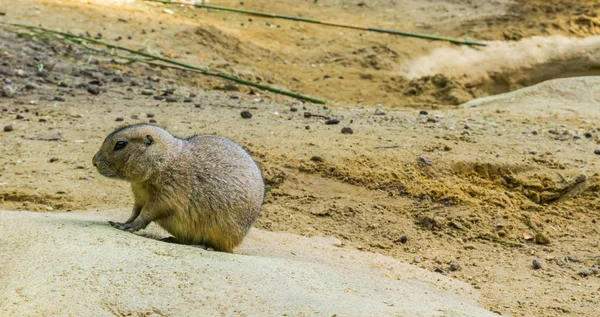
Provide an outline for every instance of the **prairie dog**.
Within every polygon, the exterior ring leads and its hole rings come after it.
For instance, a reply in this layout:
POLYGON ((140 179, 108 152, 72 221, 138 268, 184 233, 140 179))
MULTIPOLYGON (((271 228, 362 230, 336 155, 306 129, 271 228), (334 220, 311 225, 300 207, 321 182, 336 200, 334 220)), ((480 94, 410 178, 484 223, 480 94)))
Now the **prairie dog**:
POLYGON ((168 232, 179 242, 186 244, 201 244, 219 251, 230 252, 240 243, 258 217, 264 197, 264 183, 260 169, 248 153, 238 145, 229 139, 217 136, 195 136, 185 139, 175 137, 165 130, 156 126, 143 124, 121 127, 107 136, 100 149, 93 158, 93 164, 102 176, 124 180, 130 182, 135 200, 132 213, 125 223, 109 222, 115 228, 134 232, 145 228, 153 220, 168 232))

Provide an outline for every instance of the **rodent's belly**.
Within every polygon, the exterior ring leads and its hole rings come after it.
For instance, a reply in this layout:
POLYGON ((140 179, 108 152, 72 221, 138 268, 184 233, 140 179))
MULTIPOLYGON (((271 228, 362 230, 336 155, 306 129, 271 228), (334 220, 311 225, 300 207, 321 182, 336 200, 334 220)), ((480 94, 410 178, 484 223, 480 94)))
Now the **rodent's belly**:
POLYGON ((173 214, 168 217, 155 221, 159 225, 173 236, 180 241, 187 244, 202 244, 202 229, 199 224, 188 219, 182 219, 175 214, 173 214))

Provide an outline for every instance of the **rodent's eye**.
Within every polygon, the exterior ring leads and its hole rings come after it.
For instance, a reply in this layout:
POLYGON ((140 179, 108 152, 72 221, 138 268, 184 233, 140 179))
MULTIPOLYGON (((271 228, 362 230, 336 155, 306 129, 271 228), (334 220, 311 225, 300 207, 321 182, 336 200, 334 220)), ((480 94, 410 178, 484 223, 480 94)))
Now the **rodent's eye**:
POLYGON ((114 151, 122 150, 120 149, 126 148, 124 147, 128 144, 127 141, 119 141, 115 144, 114 151))

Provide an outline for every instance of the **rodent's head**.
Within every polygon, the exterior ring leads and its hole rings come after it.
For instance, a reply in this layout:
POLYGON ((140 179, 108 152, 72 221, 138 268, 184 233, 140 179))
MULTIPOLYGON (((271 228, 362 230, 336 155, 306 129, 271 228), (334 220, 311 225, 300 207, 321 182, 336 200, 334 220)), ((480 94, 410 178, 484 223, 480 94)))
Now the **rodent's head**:
POLYGON ((125 180, 132 182, 142 182, 148 180, 154 173, 158 172, 167 165, 165 162, 171 158, 178 149, 178 140, 166 131, 158 127, 145 124, 128 126, 117 129, 107 136, 100 149, 94 156, 92 162, 100 174, 107 177, 125 180))

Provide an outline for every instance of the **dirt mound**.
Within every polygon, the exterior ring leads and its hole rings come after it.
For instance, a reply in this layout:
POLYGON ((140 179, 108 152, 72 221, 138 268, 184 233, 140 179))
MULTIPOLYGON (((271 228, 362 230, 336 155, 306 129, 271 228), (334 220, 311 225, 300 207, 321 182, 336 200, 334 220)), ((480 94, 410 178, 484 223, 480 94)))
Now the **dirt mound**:
POLYGON ((477 306, 475 292, 469 285, 402 263, 389 257, 333 247, 335 239, 317 238, 309 239, 287 234, 277 234, 253 231, 238 251, 246 255, 209 252, 200 248, 166 243, 151 238, 165 237, 163 231, 152 225, 139 236, 112 228, 104 223, 106 219, 117 217, 116 213, 78 213, 42 215, 34 213, 0 211, 2 218, 6 220, 0 227, 1 252, 12 257, 0 257, 0 306, 4 316, 43 315, 142 315, 155 316, 178 315, 220 315, 237 316, 260 315, 304 315, 385 316, 395 315, 428 316, 439 314, 469 316, 492 316, 496 315, 477 306))
MULTIPOLYGON (((600 74, 600 36, 578 39, 559 36, 537 37, 523 39, 517 42, 490 42, 488 47, 476 49, 466 47, 454 48, 442 48, 435 50, 430 54, 404 64, 401 74, 414 81, 438 74, 452 77, 463 86, 480 91, 479 96, 502 93, 529 86, 554 78, 559 78, 583 76, 594 76, 600 74)), ((477 94, 471 93, 472 98, 477 94)))

